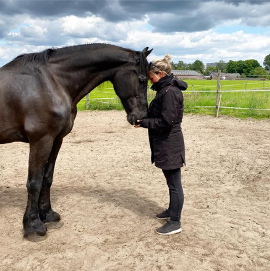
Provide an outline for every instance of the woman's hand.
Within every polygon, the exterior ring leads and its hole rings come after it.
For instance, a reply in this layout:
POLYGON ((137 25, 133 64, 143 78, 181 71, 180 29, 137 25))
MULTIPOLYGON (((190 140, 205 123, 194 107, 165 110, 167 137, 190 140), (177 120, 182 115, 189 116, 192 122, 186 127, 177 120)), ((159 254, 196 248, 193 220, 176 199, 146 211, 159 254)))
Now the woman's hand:
POLYGON ((141 122, 141 120, 137 120, 135 125, 133 126, 136 128, 140 128, 141 127, 139 123, 141 122))

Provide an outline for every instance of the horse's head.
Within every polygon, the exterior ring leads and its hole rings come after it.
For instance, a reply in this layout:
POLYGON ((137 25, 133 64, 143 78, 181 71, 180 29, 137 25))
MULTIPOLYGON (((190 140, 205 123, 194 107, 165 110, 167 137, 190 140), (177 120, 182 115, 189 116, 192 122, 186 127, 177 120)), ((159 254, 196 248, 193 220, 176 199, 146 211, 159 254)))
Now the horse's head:
POLYGON ((141 52, 133 52, 132 58, 130 59, 123 65, 118 69, 112 81, 114 88, 122 103, 127 114, 127 119, 130 124, 135 125, 136 121, 141 119, 147 115, 148 107, 147 96, 148 74, 148 63, 146 57, 150 54, 152 50, 148 50, 148 46, 141 52))

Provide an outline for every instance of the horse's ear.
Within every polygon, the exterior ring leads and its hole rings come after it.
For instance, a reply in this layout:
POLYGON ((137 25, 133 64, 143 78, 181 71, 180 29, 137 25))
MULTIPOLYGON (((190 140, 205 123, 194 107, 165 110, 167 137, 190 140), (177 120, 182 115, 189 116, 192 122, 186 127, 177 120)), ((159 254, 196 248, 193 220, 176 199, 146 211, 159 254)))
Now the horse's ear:
POLYGON ((147 49, 150 47, 145 47, 147 48, 144 48, 142 52, 146 58, 150 53, 151 53, 153 49, 149 50, 147 49))

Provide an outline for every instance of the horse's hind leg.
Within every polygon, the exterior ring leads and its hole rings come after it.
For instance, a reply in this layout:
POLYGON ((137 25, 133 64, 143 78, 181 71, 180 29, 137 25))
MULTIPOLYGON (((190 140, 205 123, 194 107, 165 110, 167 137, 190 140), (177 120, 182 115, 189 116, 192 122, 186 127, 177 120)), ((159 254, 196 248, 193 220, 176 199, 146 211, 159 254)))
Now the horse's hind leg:
POLYGON ((45 223, 50 222, 56 222, 60 220, 60 215, 52 210, 51 206, 50 197, 50 190, 53 180, 54 169, 57 156, 61 147, 62 143, 62 138, 57 138, 59 139, 55 139, 48 161, 46 165, 43 181, 39 200, 39 214, 41 221, 45 223))
POLYGON ((30 140, 30 146, 29 165, 27 185, 28 196, 28 200, 26 209, 23 220, 24 232, 24 236, 30 239, 29 237, 34 234, 40 235, 42 236, 46 234, 46 227, 44 223, 40 219, 39 214, 39 210, 38 206, 43 179, 46 164, 50 154, 52 147, 53 143, 53 139, 48 136, 44 136, 44 137, 34 142, 30 140))

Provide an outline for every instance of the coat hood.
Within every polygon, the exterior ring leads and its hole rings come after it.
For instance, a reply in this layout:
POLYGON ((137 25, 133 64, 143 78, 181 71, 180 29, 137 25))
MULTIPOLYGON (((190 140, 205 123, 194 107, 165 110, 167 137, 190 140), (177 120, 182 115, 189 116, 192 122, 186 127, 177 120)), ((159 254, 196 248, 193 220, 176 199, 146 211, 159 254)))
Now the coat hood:
POLYGON ((163 88, 167 86, 168 85, 173 85, 177 87, 178 88, 183 91, 187 89, 188 85, 187 83, 181 80, 178 80, 172 73, 171 75, 167 75, 162 78, 157 82, 152 85, 151 88, 153 90, 158 92, 159 91, 163 88))

